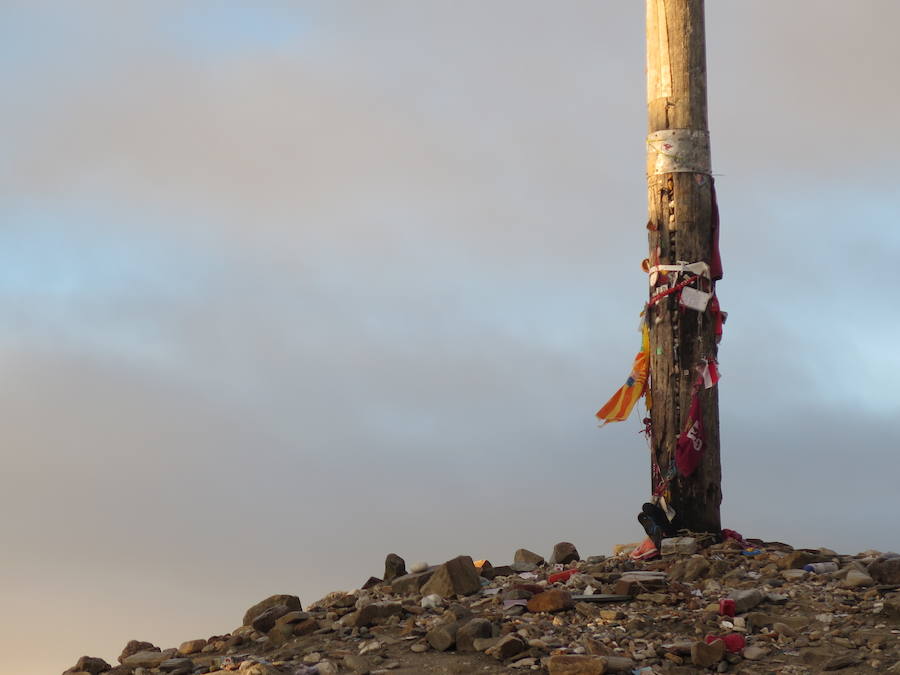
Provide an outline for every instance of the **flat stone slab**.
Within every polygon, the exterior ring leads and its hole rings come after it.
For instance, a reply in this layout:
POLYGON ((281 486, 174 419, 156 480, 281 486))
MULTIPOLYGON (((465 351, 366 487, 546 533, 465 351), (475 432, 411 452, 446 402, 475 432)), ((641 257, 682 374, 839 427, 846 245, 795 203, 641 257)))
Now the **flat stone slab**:
POLYGON ((594 595, 573 595, 572 600, 576 602, 589 602, 604 603, 627 602, 631 601, 633 597, 629 595, 601 594, 596 594, 594 595))
POLYGON ((422 572, 407 574, 393 579, 390 586, 394 594, 408 594, 418 592, 425 583, 431 579, 438 566, 433 566, 422 572))

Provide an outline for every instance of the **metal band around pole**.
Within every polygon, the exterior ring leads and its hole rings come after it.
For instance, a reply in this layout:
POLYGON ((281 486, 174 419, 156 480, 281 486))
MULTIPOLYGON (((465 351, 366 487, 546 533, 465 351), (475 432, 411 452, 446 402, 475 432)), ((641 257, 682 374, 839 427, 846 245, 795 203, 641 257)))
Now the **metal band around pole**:
POLYGON ((709 136, 707 131, 688 129, 672 129, 653 132, 647 136, 647 176, 660 175, 660 174, 685 172, 711 175, 711 166, 709 136))

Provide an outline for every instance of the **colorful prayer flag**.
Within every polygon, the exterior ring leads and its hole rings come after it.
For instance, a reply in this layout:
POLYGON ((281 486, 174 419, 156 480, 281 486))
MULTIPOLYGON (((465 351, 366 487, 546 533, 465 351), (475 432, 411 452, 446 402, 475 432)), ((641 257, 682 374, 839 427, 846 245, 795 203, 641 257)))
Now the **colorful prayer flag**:
POLYGON ((718 370, 718 364, 714 359, 710 358, 705 361, 701 371, 701 375, 704 388, 708 389, 716 385, 721 376, 718 370))
POLYGON ((597 418, 604 421, 604 425, 610 422, 623 421, 627 419, 637 401, 644 395, 649 374, 649 329, 645 322, 642 328, 642 349, 635 357, 631 373, 625 383, 596 414, 597 418))

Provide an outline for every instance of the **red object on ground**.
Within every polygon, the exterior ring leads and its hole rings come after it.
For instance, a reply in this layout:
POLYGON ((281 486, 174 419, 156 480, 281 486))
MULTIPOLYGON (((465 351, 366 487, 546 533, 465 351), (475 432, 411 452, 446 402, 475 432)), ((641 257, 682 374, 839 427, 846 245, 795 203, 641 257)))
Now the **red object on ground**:
POLYGON ((579 571, 576 569, 571 569, 549 575, 547 579, 547 583, 565 582, 579 571))
POLYGON ((651 539, 648 537, 630 554, 631 560, 650 560, 659 556, 659 553, 655 545, 651 539))
POLYGON ((752 548, 751 546, 744 538, 739 532, 725 528, 721 532, 723 539, 732 539, 736 541, 744 548, 752 548))
POLYGON ((736 612, 736 605, 734 600, 730 598, 721 598, 719 605, 719 614, 731 617, 734 617, 736 612))
POLYGON ((746 642, 743 636, 737 633, 732 633, 722 636, 707 635, 705 639, 706 644, 710 644, 716 640, 721 640, 725 643, 726 651, 733 653, 738 653, 746 646, 746 642))

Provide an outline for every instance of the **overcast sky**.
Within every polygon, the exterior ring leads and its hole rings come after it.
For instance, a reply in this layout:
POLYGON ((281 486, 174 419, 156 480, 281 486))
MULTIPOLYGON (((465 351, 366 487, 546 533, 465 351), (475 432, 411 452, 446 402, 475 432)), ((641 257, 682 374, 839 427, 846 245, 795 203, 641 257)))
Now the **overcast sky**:
MULTIPOLYGON (((2 470, 0 474, 0 587, 4 667, 22 675, 59 673, 84 653, 112 660, 133 637, 166 646, 236 628, 246 607, 272 593, 297 593, 305 604, 381 573, 387 552, 436 563, 461 553, 503 564, 521 546, 547 555, 555 541, 570 540, 587 556, 642 537, 635 516, 649 489, 648 451, 635 419, 598 430, 592 413, 621 385, 639 343, 637 320, 647 289, 639 264, 646 254, 644 16, 638 1, 139 2, 42 3, 0 2, 0 246, 2 470)), ((848 552, 898 549, 900 324, 893 271, 900 256, 896 124, 900 112, 898 2, 709 2, 707 20, 712 151, 722 217, 721 242, 725 273, 718 294, 729 319, 719 354, 725 525, 750 536, 848 552)))

